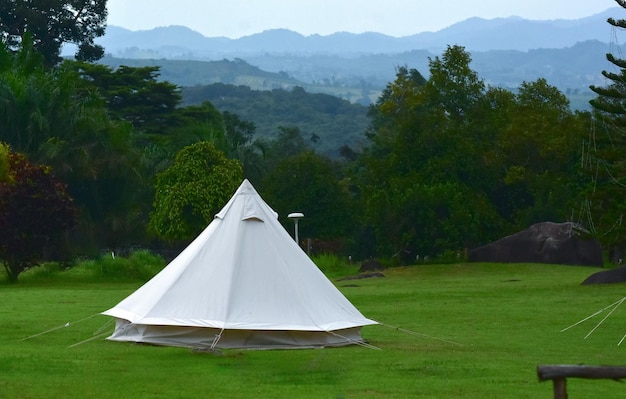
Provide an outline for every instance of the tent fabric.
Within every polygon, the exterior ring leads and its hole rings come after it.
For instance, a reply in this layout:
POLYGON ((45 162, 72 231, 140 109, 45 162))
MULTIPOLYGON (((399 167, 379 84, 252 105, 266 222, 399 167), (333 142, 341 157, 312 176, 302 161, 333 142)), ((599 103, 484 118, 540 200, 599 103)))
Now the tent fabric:
POLYGON ((360 327, 331 332, 304 331, 230 330, 224 330, 202 327, 188 327, 134 324, 122 319, 116 319, 116 331, 108 340, 121 341, 144 342, 153 344, 199 348, 213 348, 213 343, 217 341, 216 347, 223 349, 239 348, 254 349, 315 348, 320 347, 341 346, 352 343, 362 342, 360 327))
POLYGON ((233 196, 202 233, 156 276, 114 307, 102 313, 116 318, 116 328, 110 340, 190 347, 244 348, 305 347, 335 346, 361 342, 360 327, 378 323, 363 316, 324 275, 302 250, 278 221, 278 214, 265 203, 248 180, 244 181, 233 196))

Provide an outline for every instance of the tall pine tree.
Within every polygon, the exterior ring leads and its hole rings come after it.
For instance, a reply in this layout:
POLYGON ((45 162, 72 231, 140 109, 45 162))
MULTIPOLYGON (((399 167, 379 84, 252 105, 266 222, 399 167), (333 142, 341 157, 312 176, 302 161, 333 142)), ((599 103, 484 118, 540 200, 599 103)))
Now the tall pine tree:
MULTIPOLYGON (((589 142, 590 156, 585 158, 586 164, 594 179, 589 191, 587 204, 591 218, 590 225, 605 247, 609 249, 612 262, 620 263, 626 248, 626 204, 623 199, 626 195, 626 60, 609 53, 606 57, 616 71, 603 71, 602 74, 610 83, 604 87, 591 86, 590 89, 597 94, 596 98, 590 101, 594 111, 594 130, 589 142)), ((606 21, 615 29, 626 29, 626 19, 616 19, 610 18, 606 21)), ((620 7, 626 9, 626 0, 616 0, 620 7)))

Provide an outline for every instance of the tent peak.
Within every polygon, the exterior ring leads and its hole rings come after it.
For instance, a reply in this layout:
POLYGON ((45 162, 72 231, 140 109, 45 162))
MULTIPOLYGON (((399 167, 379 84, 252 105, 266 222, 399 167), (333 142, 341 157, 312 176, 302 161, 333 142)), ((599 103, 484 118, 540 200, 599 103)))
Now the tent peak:
POLYGON ((225 206, 215 215, 214 219, 224 219, 226 215, 236 202, 242 201, 244 205, 236 208, 241 210, 240 220, 248 220, 257 219, 261 221, 265 221, 268 217, 278 219, 278 214, 270 207, 266 204, 250 182, 245 178, 239 187, 225 206))

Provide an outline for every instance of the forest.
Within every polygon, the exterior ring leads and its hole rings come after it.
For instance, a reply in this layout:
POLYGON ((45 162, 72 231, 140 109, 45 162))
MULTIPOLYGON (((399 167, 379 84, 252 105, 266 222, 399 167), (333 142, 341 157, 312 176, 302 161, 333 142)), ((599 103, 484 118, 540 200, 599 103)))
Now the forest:
POLYGON ((193 105, 208 101, 221 111, 231 112, 246 120, 254 121, 256 138, 270 139, 274 137, 278 128, 282 126, 297 127, 315 151, 332 159, 339 158, 341 147, 348 146, 354 148, 361 147, 366 139, 364 133, 369 124, 366 106, 355 104, 331 95, 319 93, 308 93, 302 87, 296 86, 291 89, 253 90, 249 86, 215 83, 204 86, 182 87, 183 104, 193 105))
MULTIPOLYGON (((6 23, 9 16, 28 22, 38 10, 17 9, 0 12, 0 149, 0 257, 10 278, 16 280, 20 272, 47 260, 62 261, 70 267, 74 259, 97 256, 103 251, 121 251, 137 248, 174 251, 183 247, 208 224, 245 177, 250 180, 262 197, 277 211, 284 227, 292 230, 289 212, 303 212, 299 236, 313 241, 312 251, 328 251, 355 259, 379 258, 399 264, 413 264, 417 257, 444 260, 461 256, 465 251, 542 221, 577 221, 610 252, 619 254, 624 247, 623 194, 626 164, 622 160, 624 145, 624 101, 623 73, 603 72, 612 83, 607 87, 591 87, 596 94, 590 112, 573 111, 566 96, 544 78, 522 83, 515 91, 489 86, 470 66, 472 55, 461 46, 451 46, 429 61, 428 72, 402 66, 367 113, 367 122, 356 121, 350 107, 329 96, 306 93, 301 87, 280 94, 266 110, 293 105, 292 98, 330 108, 350 132, 357 126, 364 126, 358 146, 337 140, 337 158, 315 148, 322 135, 299 128, 296 121, 286 120, 272 132, 256 133, 256 120, 246 120, 233 111, 220 111, 211 101, 183 105, 182 94, 186 89, 159 79, 159 66, 111 66, 95 63, 104 53, 93 42, 106 21, 105 1, 96 1, 84 9, 75 30, 55 28, 60 19, 48 17, 49 29, 32 32, 6 23), (59 58, 59 42, 75 42, 79 50, 73 60, 59 58)), ((330 125, 324 137, 347 135, 330 125)), ((626 62, 609 55, 608 60, 621 69, 626 62)))

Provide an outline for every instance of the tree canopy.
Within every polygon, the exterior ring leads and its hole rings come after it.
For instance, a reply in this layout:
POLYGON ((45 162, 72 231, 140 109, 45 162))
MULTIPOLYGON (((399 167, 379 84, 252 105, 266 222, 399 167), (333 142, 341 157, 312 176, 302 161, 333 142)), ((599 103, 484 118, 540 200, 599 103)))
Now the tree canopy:
POLYGON ((150 228, 157 236, 174 241, 190 240, 198 235, 233 194, 242 181, 242 167, 238 161, 229 159, 211 143, 206 141, 196 143, 182 149, 177 155, 173 164, 157 176, 156 187, 156 192, 153 211, 150 217, 150 228))
POLYGON ((370 112, 372 124, 369 134, 371 145, 357 160, 357 166, 352 168, 356 191, 363 201, 365 221, 375 233, 377 247, 380 252, 405 258, 405 262, 414 261, 415 257, 457 251, 483 244, 538 221, 566 219, 572 208, 568 196, 573 196, 574 178, 570 172, 578 146, 575 136, 580 130, 564 96, 544 80, 524 83, 516 94, 487 86, 470 67, 471 57, 462 46, 450 46, 441 57, 430 60, 430 76, 426 80, 415 70, 399 68, 396 81, 390 83, 370 112))
POLYGON ((50 67, 58 64, 61 60, 60 54, 61 46, 66 43, 76 44, 77 48, 76 56, 77 60, 94 61, 105 55, 102 46, 94 44, 94 39, 104 35, 107 15, 106 0, 1 0, 0 5, 0 39, 11 51, 17 51, 21 48, 25 36, 31 36, 34 45, 34 49, 44 57, 46 66, 50 67))
POLYGON ((308 237, 328 240, 343 238, 347 236, 353 223, 354 212, 340 183, 341 177, 337 167, 327 158, 309 150, 282 159, 277 166, 268 173, 262 184, 263 190, 268 193, 265 198, 282 217, 282 221, 286 228, 290 227, 286 216, 293 212, 304 212, 306 219, 302 223, 302 237, 308 237))

